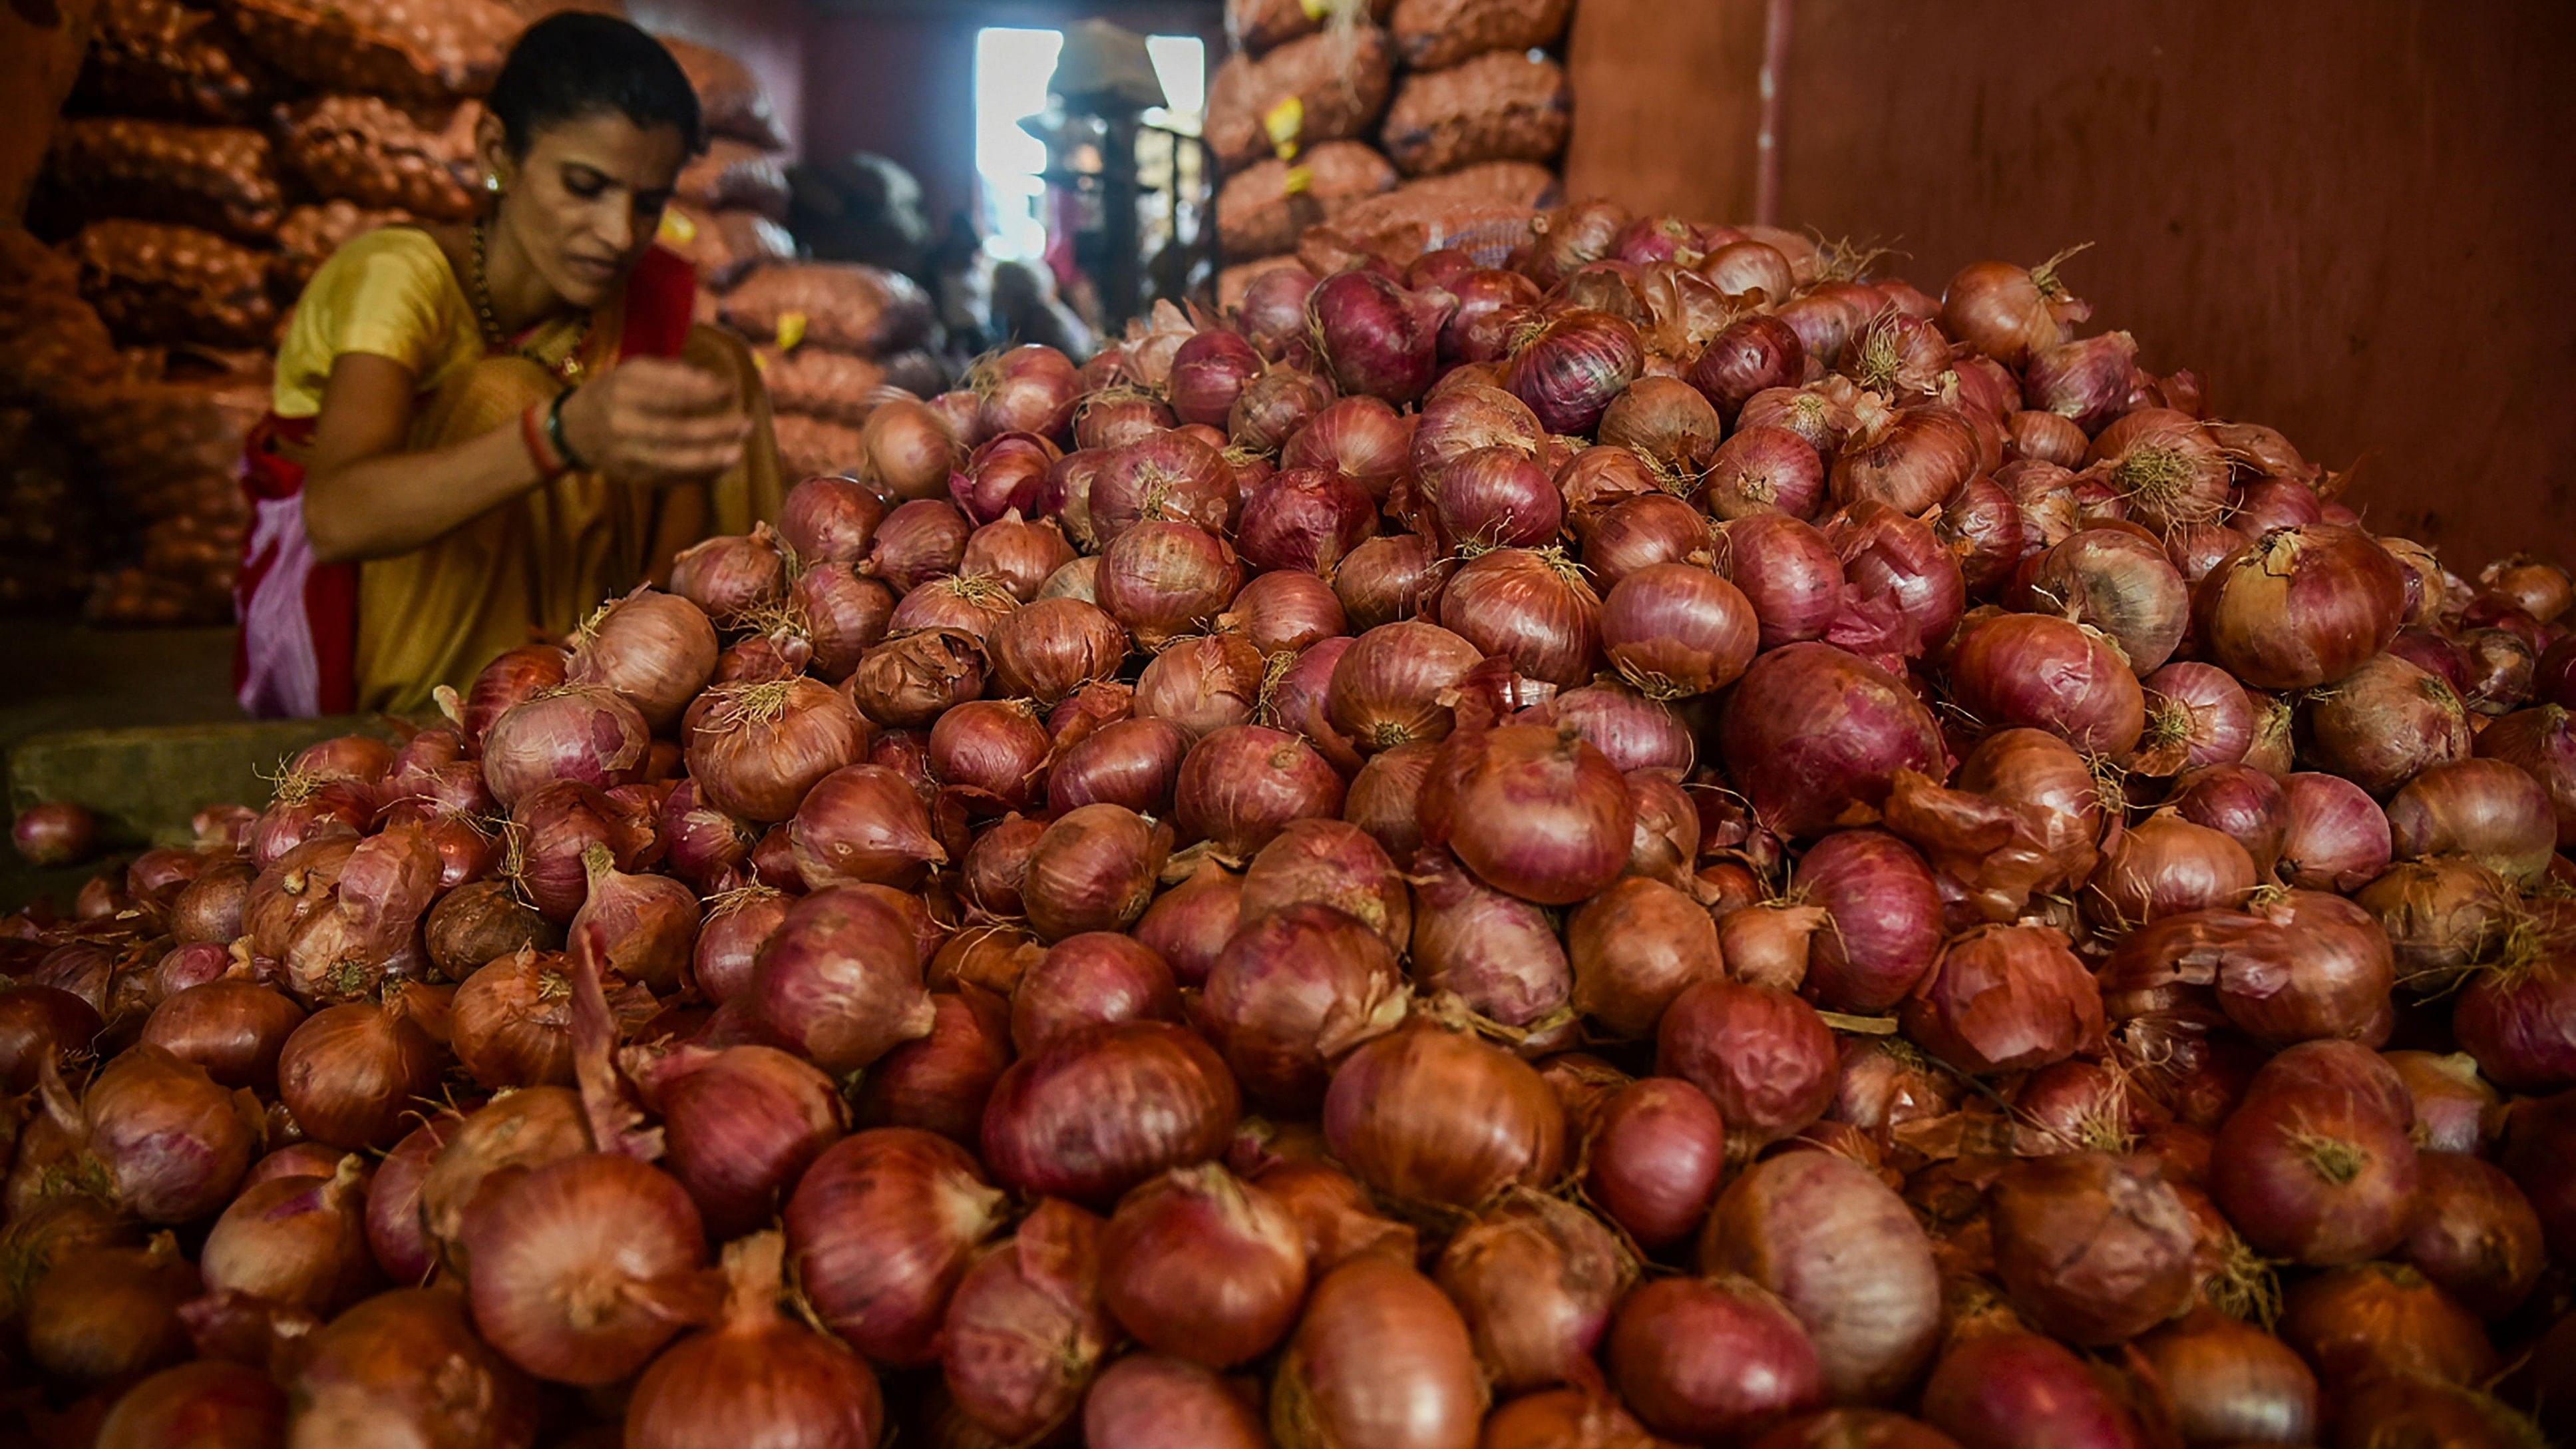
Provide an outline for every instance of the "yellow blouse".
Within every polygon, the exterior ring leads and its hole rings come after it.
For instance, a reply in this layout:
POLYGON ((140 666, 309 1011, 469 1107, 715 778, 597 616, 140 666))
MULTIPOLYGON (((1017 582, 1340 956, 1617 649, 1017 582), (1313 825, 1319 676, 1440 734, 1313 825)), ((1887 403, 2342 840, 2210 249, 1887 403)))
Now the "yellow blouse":
MULTIPOLYGON (((360 565, 355 671, 359 709, 409 714, 427 711, 440 684, 464 691, 485 663, 503 650, 538 638, 565 639, 601 602, 666 573, 673 553, 711 533, 738 533, 775 516, 783 491, 765 392, 747 347, 727 333, 699 325, 689 333, 681 360, 729 380, 755 428, 740 465, 707 484, 656 488, 579 472, 529 489, 418 550, 360 565)), ((297 306, 279 353, 272 406, 282 419, 315 416, 336 357, 352 352, 384 356, 412 371, 417 404, 408 447, 425 452, 515 425, 523 409, 554 397, 563 384, 520 353, 486 354, 471 303, 437 242, 421 230, 393 226, 349 241, 317 271, 297 306)), ((584 364, 603 368, 618 356, 624 311, 622 290, 596 308, 581 346, 584 364)), ((526 345, 543 355, 557 355, 584 319, 561 319, 526 345)))

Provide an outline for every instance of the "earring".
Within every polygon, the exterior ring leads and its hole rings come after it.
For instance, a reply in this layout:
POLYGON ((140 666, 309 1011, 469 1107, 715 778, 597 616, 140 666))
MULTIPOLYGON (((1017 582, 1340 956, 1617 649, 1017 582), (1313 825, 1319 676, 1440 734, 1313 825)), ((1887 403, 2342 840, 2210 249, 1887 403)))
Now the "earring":
POLYGON ((497 172, 487 172, 483 188, 489 193, 496 195, 503 189, 497 172))

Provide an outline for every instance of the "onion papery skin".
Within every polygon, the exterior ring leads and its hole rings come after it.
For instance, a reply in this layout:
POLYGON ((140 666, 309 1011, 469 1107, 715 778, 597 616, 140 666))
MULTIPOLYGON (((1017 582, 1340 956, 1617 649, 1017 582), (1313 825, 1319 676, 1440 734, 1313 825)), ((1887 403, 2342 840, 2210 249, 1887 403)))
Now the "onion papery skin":
POLYGON ((2254 540, 2212 571, 2199 587, 2195 611, 2198 633, 2210 658, 2251 688, 2308 689, 2338 682, 2389 645, 2405 611, 2404 575, 2397 563, 2366 534, 2331 524, 2273 531, 2254 540))
POLYGON ((1279 451, 1319 413, 1335 401, 1334 385, 1313 373, 1286 366, 1272 368, 1246 386, 1230 411, 1227 426, 1232 445, 1265 455, 1279 451))
POLYGON ((1100 1296, 1100 1219, 1066 1202, 1043 1201, 1015 1234, 970 1266, 951 1300, 942 1333, 943 1379, 958 1409, 1005 1442, 1028 1442, 1076 1412, 1081 1395, 1118 1333, 1100 1296))
POLYGON ((1382 936, 1359 918, 1318 902, 1298 902, 1256 919, 1247 912, 1206 978, 1198 1019, 1224 1055, 1235 1077, 1257 1105, 1302 1115, 1322 1104, 1337 1060, 1361 1043, 1392 1028, 1403 1018, 1407 1003, 1394 952, 1382 936))
POLYGON ((1414 915, 1406 880, 1380 845, 1360 828, 1344 821, 1308 820, 1291 823, 1258 854, 1244 877, 1242 920, 1255 922, 1300 901, 1330 906, 1357 919, 1384 938, 1392 950, 1401 951, 1411 937, 1414 915))
POLYGON ((716 808, 755 822, 770 823, 790 818, 809 789, 828 774, 866 758, 870 727, 848 698, 817 681, 797 678, 769 683, 723 687, 706 697, 704 716, 694 718, 688 732, 688 765, 700 798, 716 808))
POLYGON ((1114 619, 1096 605, 1077 599, 1041 599, 1013 612, 993 630, 986 642, 997 680, 1006 688, 1050 708, 1089 683, 1115 676, 1128 648, 1127 638, 1114 619))
POLYGON ((1836 1154, 1798 1150, 1762 1160, 1726 1187, 1699 1240, 1697 1264, 1705 1274, 1740 1273, 1778 1295, 1805 1328, 1819 1355, 1829 1402, 1886 1402, 1913 1387, 1930 1361, 1940 1327, 1940 1293, 1931 1244, 1903 1201, 1868 1169, 1836 1154))
POLYGON ((1656 1070, 1697 1085, 1717 1106, 1728 1129, 1728 1142, 1742 1155, 1795 1134, 1822 1117, 1835 1098, 1839 1063, 1831 1032, 1813 1009, 1784 989, 1729 979, 1710 979, 1693 984, 1674 997, 1658 1024, 1656 1070))
POLYGON ((1231 600, 1241 584, 1241 571, 1232 549, 1210 532, 1187 523, 1146 520, 1118 535, 1103 552, 1097 584, 1101 607, 1141 646, 1153 650, 1184 634, 1205 629, 1231 600))
POLYGON ((1031 926, 1049 943, 1087 931, 1122 931, 1141 916, 1152 896, 1156 878, 1168 853, 1168 832, 1121 805, 1095 804, 1069 811, 1049 825, 1031 849, 1021 893, 1031 926))
POLYGON ((451 1288, 397 1289, 368 1299, 308 1336, 300 1347, 300 1365, 285 1382, 294 1411, 288 1443, 355 1443, 387 1435, 429 1449, 529 1449, 536 1441, 539 1411, 537 1388, 469 1323, 466 1295, 451 1288))
POLYGON ((1922 1412, 1929 1423, 1973 1449, 2039 1449, 2043 1446, 2082 1446, 2086 1449, 2147 1449, 2154 1442, 2134 1414, 2094 1374, 2087 1362, 2056 1341, 2030 1333, 2007 1330, 1969 1338, 1944 1354, 1924 1389, 1922 1412))
POLYGON ((990 1185, 965 1149, 930 1132, 894 1127, 861 1131, 834 1144, 807 1169, 783 1214, 797 1282, 822 1322, 868 1358, 889 1367, 920 1367, 937 1361, 937 1338, 949 1302, 975 1248, 1005 1221, 1006 1196, 990 1185))
POLYGON ((531 698, 494 720, 483 740, 483 775, 493 795, 504 807, 513 807, 547 783, 569 779, 604 790, 639 779, 649 741, 645 718, 621 695, 603 688, 575 686, 531 698))
MULTIPOLYGON (((1686 382, 1674 377, 1640 376, 1613 399, 1598 422, 1598 439, 1603 445, 1624 447, 1643 455, 1681 478, 1696 478, 1711 469, 1712 456, 1725 454, 1719 442, 1724 430, 1712 404, 1686 382)), ((1821 467, 1813 462, 1813 449, 1807 449, 1810 468, 1820 493, 1821 467)))
POLYGON ((1269 1409, 1271 1433, 1281 1449, 1321 1449, 1365 1445, 1378 1449, 1472 1449, 1489 1399, 1466 1326, 1456 1310, 1432 1282, 1407 1264, 1383 1254, 1363 1254, 1330 1271, 1318 1283, 1272 1381, 1269 1409))
POLYGON ((1578 1206, 1536 1193, 1515 1193, 1482 1210, 1452 1237, 1436 1268, 1436 1280, 1466 1318, 1479 1359, 1496 1391, 1506 1393, 1584 1379, 1592 1369, 1591 1355, 1637 1272, 1628 1252, 1600 1221, 1578 1206))
POLYGON ((2111 332, 2033 351, 2023 368, 2023 387, 2027 407, 2066 416, 2089 435, 2100 433, 2124 408, 2134 385, 2136 342, 2127 332, 2111 332))
POLYGON ((1912 769, 1936 777, 1943 772, 1939 733, 1927 708, 1892 675, 1857 656, 1821 643, 1795 643, 1756 658, 1727 699, 1720 725, 1721 746, 1731 777, 1767 826, 1790 838, 1811 838, 1872 809, 1883 799, 1896 769, 1912 769))
POLYGON ((1224 1368, 1253 1359, 1277 1344, 1294 1324, 1307 1284, 1308 1266, 1301 1229, 1286 1207, 1265 1190, 1237 1178, 1219 1163, 1174 1169, 1124 1197, 1101 1240, 1101 1270, 1107 1306, 1120 1325, 1149 1349, 1211 1368, 1224 1368))
POLYGON ((1905 1003, 1901 1017, 1907 1037, 1953 1066, 1979 1075, 2042 1066, 2099 1044, 2106 1026, 2098 988, 2059 930, 2043 926, 1985 925, 1952 938, 1905 1003))
POLYGON ((1602 602, 1573 566, 1544 552, 1499 547, 1474 557, 1450 578, 1441 595, 1442 617, 1450 621, 1459 637, 1484 654, 1511 659, 1515 673, 1564 688, 1575 687, 1592 679, 1601 655, 1600 621, 1602 602))
POLYGON ((2299 714, 2303 757, 2384 799, 2427 767, 2467 757, 2472 739, 2466 709, 2446 682, 2394 654, 2380 654, 2367 661, 2338 684, 2310 695, 2299 714))
POLYGON ((1712 564, 1716 572, 1736 584, 1754 610, 1759 626, 1760 649, 1773 650, 1787 644, 1819 639, 1842 612, 1847 585, 1842 563, 1826 536, 1811 525, 1785 515, 1759 514, 1730 522, 1712 534, 1712 564))
POLYGON ((2211 1167, 2210 1192, 2248 1243, 2263 1253, 2313 1266, 2334 1266, 2380 1255, 2402 1242, 2411 1224, 2419 1179, 2415 1148, 2409 1137, 2411 1111, 2401 1078, 2366 1048, 2343 1041, 2312 1041, 2289 1048, 2259 1070, 2241 1102, 2220 1126, 2211 1167))
POLYGON ((378 1281, 365 1230, 362 1159, 346 1157, 332 1177, 295 1176, 272 1179, 247 1188, 214 1224, 200 1256, 209 1294, 239 1294, 282 1309, 303 1311, 327 1318, 364 1296, 378 1281))
POLYGON ((1515 1056, 1425 1019, 1363 1045, 1336 1069, 1323 1105, 1324 1133, 1335 1154, 1375 1191, 1397 1201, 1466 1209, 1509 1183, 1535 1187, 1551 1182, 1563 1165, 1564 1116, 1538 1073, 1515 1056))
POLYGON ((1135 1353, 1119 1359, 1101 1373, 1083 1400, 1083 1428, 1088 1443, 1146 1449, 1270 1449, 1270 1441, 1258 1412, 1221 1377, 1195 1364, 1148 1353, 1135 1353))
POLYGON ((1913 517, 1942 505, 1978 471, 1978 444, 1972 429, 1957 415, 1940 410, 1910 409, 1883 415, 1847 440, 1832 461, 1828 479, 1830 498, 1840 506, 1872 501, 1913 517))
POLYGON ((2176 913, 2241 903, 2257 883, 2251 854, 2225 833, 2193 824, 2176 812, 2160 811, 2139 824, 2114 833, 2104 844, 2102 860, 2085 888, 2084 909, 2095 922, 2110 925, 2139 925, 2176 913))
POLYGON ((2032 726, 2057 734, 2086 753, 2118 755, 2135 747, 2145 727, 2145 700, 2137 678, 2109 636, 2070 620, 2033 614, 2003 614, 1967 630, 1952 652, 1951 679, 1956 702, 1974 718, 1994 727, 2032 726))
POLYGON ((1236 542, 1245 563, 1256 569, 1283 569, 1327 576, 1364 540, 1377 531, 1377 511, 1362 486, 1340 473, 1310 468, 1290 468, 1265 481, 1245 499, 1236 542))
POLYGON ((2484 1382, 2497 1371, 2497 1355, 2477 1319, 2411 1268, 2370 1261, 2342 1267, 2299 1280, 2286 1292, 2279 1330, 2284 1340, 2310 1361, 2327 1391, 2338 1394, 2374 1377, 2416 1377, 2468 1386, 2484 1382))
POLYGON ((866 1066, 899 1044, 928 1034, 933 1011, 922 983, 920 958, 908 927, 865 886, 828 886, 798 900, 759 952, 748 999, 756 1019, 783 1044, 792 1047, 827 1072, 842 1076, 866 1066))
POLYGON ((1677 1077, 1641 1077, 1611 1093, 1594 1116, 1582 1156, 1588 1165, 1584 1186, 1589 1199, 1643 1249, 1659 1249, 1688 1239, 1704 1220, 1716 1198, 1725 1161, 1725 1122, 1715 1103, 1697 1087, 1677 1077))
POLYGON ((1223 1152, 1241 1112, 1238 1090, 1222 1059, 1191 1030, 1168 1023, 1137 1020, 1050 1044, 1014 1063, 997 1084, 986 1110, 981 1136, 982 1156, 999 1181, 1015 1190, 1104 1205, 1160 1171, 1211 1159, 1223 1152))
POLYGON ((1696 1443, 1739 1442, 1798 1412, 1819 1407, 1826 1397, 1819 1354, 1802 1326, 1777 1297, 1738 1275, 1707 1278, 1663 1278, 1643 1286, 1621 1304, 1607 1350, 1611 1375, 1628 1405, 1656 1432, 1696 1443))
POLYGON ((1698 745, 1691 728, 1673 706, 1648 697, 1620 681, 1604 677, 1578 688, 1558 693, 1548 710, 1558 724, 1569 726, 1603 753, 1622 774, 1647 769, 1687 774, 1697 762, 1698 745))
POLYGON ((2063 613, 2110 636, 2117 643, 2126 664, 2141 677, 2152 673, 2173 656, 2191 625, 2190 590, 2158 544, 2126 529, 2088 528, 2050 547, 2032 567, 2025 586, 2026 602, 2052 613, 2063 613))

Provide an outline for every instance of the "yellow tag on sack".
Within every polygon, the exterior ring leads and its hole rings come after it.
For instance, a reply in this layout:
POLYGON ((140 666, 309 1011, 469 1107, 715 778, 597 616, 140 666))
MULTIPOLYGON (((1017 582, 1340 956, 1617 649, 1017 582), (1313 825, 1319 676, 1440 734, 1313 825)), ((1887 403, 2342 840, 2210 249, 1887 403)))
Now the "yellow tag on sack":
POLYGON ((1283 189, 1286 195, 1293 196, 1307 193, 1311 190, 1314 178, 1311 166, 1298 165, 1290 168, 1286 174, 1283 189))
POLYGON ((766 351, 755 349, 752 354, 756 370, 765 375, 770 370, 772 363, 772 354, 766 351))
POLYGON ((1265 130, 1277 154, 1284 160, 1295 156, 1305 116, 1305 108, 1301 97, 1292 95, 1282 100, 1264 115, 1265 130))
POLYGON ((775 344, 782 353, 791 351, 801 342, 807 331, 808 315, 801 311, 786 311, 779 317, 775 332, 775 344))
POLYGON ((658 229, 661 241, 677 246, 686 246, 697 240, 698 228, 693 219, 677 209, 666 209, 663 213, 658 229))
POLYGON ((1319 22, 1325 20, 1335 9, 1335 0, 1301 0, 1302 8, 1308 19, 1319 22))

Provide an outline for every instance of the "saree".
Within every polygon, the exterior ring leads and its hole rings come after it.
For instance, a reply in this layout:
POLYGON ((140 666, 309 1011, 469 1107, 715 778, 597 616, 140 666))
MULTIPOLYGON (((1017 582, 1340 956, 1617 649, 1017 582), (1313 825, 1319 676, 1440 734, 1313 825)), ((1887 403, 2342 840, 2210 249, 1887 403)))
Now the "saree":
MULTIPOLYGON (((242 477, 254 514, 237 592, 236 692, 251 714, 425 713, 442 685, 462 692, 495 654, 537 640, 565 641, 599 604, 666 575, 675 553, 711 533, 741 533, 776 515, 783 489, 763 385, 747 347, 728 334, 691 322, 695 280, 688 263, 658 248, 648 253, 622 291, 595 312, 581 354, 591 371, 633 356, 673 356, 728 380, 754 426, 741 463, 708 483, 657 487, 580 472, 532 487, 413 552, 350 566, 313 561, 300 516, 303 470, 313 419, 269 416, 246 446, 242 477)), ((422 452, 514 426, 529 405, 551 401, 564 385, 539 363, 515 352, 490 354, 446 373, 418 401, 407 447, 422 452)))

